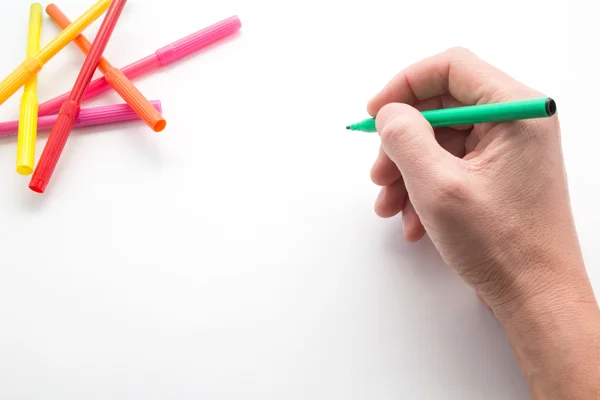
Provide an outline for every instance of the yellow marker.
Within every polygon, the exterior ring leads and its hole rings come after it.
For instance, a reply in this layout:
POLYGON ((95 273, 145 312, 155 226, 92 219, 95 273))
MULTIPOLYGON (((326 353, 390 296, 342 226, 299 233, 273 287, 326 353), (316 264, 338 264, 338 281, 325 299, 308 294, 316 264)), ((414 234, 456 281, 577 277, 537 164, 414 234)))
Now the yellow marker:
POLYGON ((36 55, 29 57, 6 78, 0 84, 0 105, 2 104, 42 69, 43 65, 47 62, 59 52, 76 37, 88 26, 102 15, 109 7, 111 0, 100 0, 77 19, 50 42, 36 55))
MULTIPOLYGON (((17 172, 22 175, 29 175, 33 172, 35 152, 35 146, 37 130, 38 107, 37 84, 37 75, 26 83, 21 103, 18 135, 17 154, 17 172)), ((42 22, 43 7, 36 3, 31 5, 30 14, 27 53, 27 58, 32 57, 39 53, 42 22)))

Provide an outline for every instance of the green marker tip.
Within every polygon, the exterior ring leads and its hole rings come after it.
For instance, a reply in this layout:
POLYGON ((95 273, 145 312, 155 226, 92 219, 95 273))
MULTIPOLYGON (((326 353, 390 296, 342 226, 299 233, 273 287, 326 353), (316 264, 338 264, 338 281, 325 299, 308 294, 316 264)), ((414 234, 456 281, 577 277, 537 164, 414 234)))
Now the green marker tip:
POLYGON ((346 129, 349 130, 350 130, 350 126, 346 126, 346 129))

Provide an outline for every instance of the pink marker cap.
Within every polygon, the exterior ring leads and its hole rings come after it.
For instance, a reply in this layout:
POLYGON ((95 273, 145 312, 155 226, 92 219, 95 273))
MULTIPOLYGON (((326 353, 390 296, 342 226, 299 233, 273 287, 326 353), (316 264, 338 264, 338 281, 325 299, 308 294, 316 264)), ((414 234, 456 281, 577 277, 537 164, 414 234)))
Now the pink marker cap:
MULTIPOLYGON (((103 125, 140 119, 136 112, 127 104, 117 104, 113 105, 81 109, 79 115, 75 121, 74 128, 89 126, 103 125)), ((19 121, 10 121, 0 123, 0 138, 17 134, 18 130, 19 121)), ((42 116, 38 118, 38 131, 51 130, 59 115, 52 115, 42 116)), ((160 101, 155 100, 150 102, 158 111, 162 113, 162 106, 160 101)))
POLYGON ((241 28, 241 22, 237 16, 232 16, 197 32, 164 47, 155 52, 162 65, 166 65, 176 61, 201 49, 220 40, 225 37, 230 35, 241 28))

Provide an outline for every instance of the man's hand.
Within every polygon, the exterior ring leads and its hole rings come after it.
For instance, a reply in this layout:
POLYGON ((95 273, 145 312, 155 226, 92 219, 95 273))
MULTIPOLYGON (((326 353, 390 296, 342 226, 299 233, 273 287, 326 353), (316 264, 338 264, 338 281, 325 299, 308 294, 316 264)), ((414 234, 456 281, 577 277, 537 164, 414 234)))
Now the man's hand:
POLYGON ((522 84, 463 49, 452 49, 441 54, 425 59, 401 72, 369 102, 368 112, 375 117, 381 141, 381 150, 371 172, 372 181, 383 188, 374 207, 379 216, 390 217, 402 212, 405 239, 417 241, 427 232, 444 260, 460 274, 489 306, 506 330, 532 386, 532 392, 544 396, 564 393, 563 398, 576 398, 576 392, 562 392, 555 385, 556 371, 583 359, 569 360, 552 353, 540 356, 540 352, 562 351, 579 358, 585 353, 575 343, 580 343, 582 334, 595 351, 588 367, 595 371, 596 385, 600 387, 600 315, 585 269, 571 212, 561 149, 559 121, 556 115, 550 118, 438 129, 434 130, 419 112, 423 110, 518 100, 546 96, 522 84), (546 356, 550 365, 540 364, 546 356))

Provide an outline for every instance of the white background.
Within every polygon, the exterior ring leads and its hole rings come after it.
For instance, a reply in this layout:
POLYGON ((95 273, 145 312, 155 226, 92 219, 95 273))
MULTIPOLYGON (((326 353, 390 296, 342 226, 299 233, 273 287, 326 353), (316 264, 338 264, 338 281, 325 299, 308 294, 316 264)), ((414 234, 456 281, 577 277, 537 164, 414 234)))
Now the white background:
MULTIPOLYGON (((240 35, 187 60, 135 82, 149 99, 161 99, 169 126, 163 134, 153 133, 140 122, 81 130, 71 136, 46 195, 36 195, 27 188, 29 180, 14 173, 16 139, 0 139, 0 399, 525 399, 528 392, 501 329, 471 291, 444 265, 427 238, 412 246, 402 241, 400 219, 380 220, 371 209, 378 190, 368 178, 378 147, 377 135, 345 131, 344 125, 366 117, 366 101, 400 69, 424 57, 460 44, 517 78, 557 99, 573 204, 589 274, 600 291, 600 250, 597 246, 600 198, 598 110, 597 22, 589 1, 515 0, 344 1, 334 0, 291 2, 271 0, 130 0, 105 55, 121 67, 220 19, 237 14, 244 23, 240 35)), ((29 1, 2 1, 0 77, 7 74, 24 58, 29 1)), ((45 67, 39 78, 42 102, 71 88, 84 56, 71 44, 45 67)), ((63 0, 57 4, 73 19, 86 9, 92 1, 63 0)), ((0 108, 0 119, 16 119, 21 91, 0 108)), ((43 44, 59 32, 46 16, 43 44)), ((111 93, 85 106, 122 102, 111 93)), ((39 156, 48 134, 40 134, 39 156)), ((85 32, 93 38, 99 22, 85 32)))

